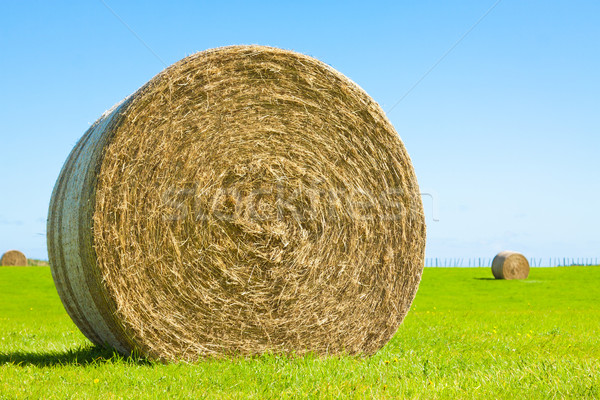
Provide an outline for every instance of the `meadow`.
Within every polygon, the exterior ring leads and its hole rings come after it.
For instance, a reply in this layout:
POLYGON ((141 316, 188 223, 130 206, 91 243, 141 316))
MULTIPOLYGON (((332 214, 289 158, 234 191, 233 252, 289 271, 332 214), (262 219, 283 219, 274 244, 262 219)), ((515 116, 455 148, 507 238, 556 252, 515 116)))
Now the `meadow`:
POLYGON ((56 293, 48 267, 1 267, 0 272, 0 399, 161 398, 492 398, 600 398, 600 267, 533 268, 526 281, 495 281, 489 268, 425 268, 421 285, 411 311, 393 339, 373 357, 286 357, 273 355, 222 360, 204 360, 194 364, 161 364, 133 357, 125 358, 105 349, 94 347, 78 330, 66 314, 56 293))

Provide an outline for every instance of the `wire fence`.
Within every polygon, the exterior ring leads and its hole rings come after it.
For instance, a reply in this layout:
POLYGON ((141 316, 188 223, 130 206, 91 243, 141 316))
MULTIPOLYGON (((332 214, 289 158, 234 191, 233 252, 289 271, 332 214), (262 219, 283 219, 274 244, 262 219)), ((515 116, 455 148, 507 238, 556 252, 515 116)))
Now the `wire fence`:
MULTIPOLYGON (((546 258, 527 258, 531 267, 550 267, 573 266, 595 266, 600 265, 600 257, 550 257, 546 258)), ((493 258, 439 258, 425 258, 425 267, 491 267, 493 258)))

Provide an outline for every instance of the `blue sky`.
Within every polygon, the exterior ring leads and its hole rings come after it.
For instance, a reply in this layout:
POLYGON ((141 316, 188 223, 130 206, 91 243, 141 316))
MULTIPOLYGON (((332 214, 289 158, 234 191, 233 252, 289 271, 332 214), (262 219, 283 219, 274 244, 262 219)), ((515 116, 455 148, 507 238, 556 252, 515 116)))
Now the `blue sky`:
POLYGON ((600 3, 596 1, 527 1, 503 0, 406 96, 407 91, 483 16, 496 1, 428 1, 304 3, 264 2, 259 5, 247 3, 130 1, 78 1, 6 1, 0 7, 0 106, 1 170, 0 189, 0 253, 12 248, 23 249, 29 256, 46 259, 45 219, 51 191, 62 165, 76 141, 104 111, 148 81, 167 65, 197 51, 230 44, 264 44, 295 50, 313 56, 335 67, 363 87, 386 111, 403 99, 388 115, 412 157, 424 197, 428 228, 428 257, 490 257, 500 250, 515 249, 533 257, 600 257, 600 161, 600 3), (120 21, 124 21, 153 51, 144 46, 120 21))

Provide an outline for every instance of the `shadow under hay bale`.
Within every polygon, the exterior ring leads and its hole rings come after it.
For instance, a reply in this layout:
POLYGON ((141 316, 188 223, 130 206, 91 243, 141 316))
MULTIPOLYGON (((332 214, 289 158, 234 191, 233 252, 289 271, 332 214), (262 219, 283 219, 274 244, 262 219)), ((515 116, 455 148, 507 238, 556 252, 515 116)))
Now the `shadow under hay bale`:
POLYGON ((26 256, 21 252, 17 250, 10 250, 3 254, 2 258, 0 260, 0 266, 26 266, 28 265, 26 256))
POLYGON ((496 255, 492 263, 492 270, 493 274, 496 279, 505 279, 509 280, 516 279, 527 279, 530 270, 530 266, 528 261, 522 254, 510 251, 504 251, 496 255))
POLYGON ((70 155, 55 186, 49 210, 48 243, 51 268, 59 294, 71 318, 92 342, 113 347, 126 354, 134 351, 159 360, 196 360, 200 357, 262 353, 373 354, 391 338, 406 315, 417 290, 424 265, 425 222, 417 179, 403 143, 382 110, 360 87, 324 63, 295 52, 260 46, 233 46, 200 52, 177 62, 103 116, 85 134, 70 155))

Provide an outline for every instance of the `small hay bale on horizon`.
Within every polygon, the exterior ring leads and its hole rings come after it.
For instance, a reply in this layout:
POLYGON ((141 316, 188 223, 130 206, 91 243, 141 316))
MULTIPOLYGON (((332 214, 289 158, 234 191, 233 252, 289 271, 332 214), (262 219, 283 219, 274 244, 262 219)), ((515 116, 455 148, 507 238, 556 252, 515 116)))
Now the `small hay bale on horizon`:
POLYGON ((3 254, 2 258, 0 260, 0 266, 27 266, 28 262, 26 256, 21 252, 17 250, 10 250, 3 254))
POLYGON ((301 354, 373 354, 393 336, 409 309, 420 282, 424 262, 425 222, 418 183, 407 151, 382 109, 360 87, 329 66, 304 54, 262 46, 230 46, 197 53, 173 64, 104 115, 85 133, 66 161, 51 198, 47 237, 52 274, 65 308, 80 330, 94 343, 115 348, 126 355, 134 351, 154 359, 195 361, 202 357, 272 353, 301 354))
POLYGON ((492 273, 496 279, 517 280, 527 279, 530 269, 529 261, 522 254, 512 251, 503 251, 496 255, 492 263, 492 273))

